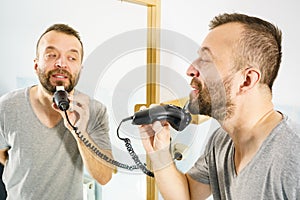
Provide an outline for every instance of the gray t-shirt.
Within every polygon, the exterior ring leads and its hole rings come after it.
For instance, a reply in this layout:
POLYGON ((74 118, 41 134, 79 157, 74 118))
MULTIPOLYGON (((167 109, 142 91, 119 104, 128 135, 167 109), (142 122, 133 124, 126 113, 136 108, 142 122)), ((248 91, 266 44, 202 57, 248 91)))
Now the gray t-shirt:
POLYGON ((291 121, 287 116, 280 122, 263 143, 257 153, 244 169, 237 175, 235 170, 234 161, 234 146, 233 142, 227 133, 220 127, 211 137, 206 147, 205 152, 198 160, 195 164, 187 173, 194 179, 202 183, 210 185, 214 200, 222 199, 227 200, 274 200, 287 199, 292 200, 300 199, 300 126, 291 121))
MULTIPOLYGON (((33 111, 29 99, 29 88, 16 90, 0 97, 0 149, 8 148, 9 159, 6 163, 3 174, 3 180, 6 186, 9 200, 78 200, 83 198, 83 189, 82 185, 83 171, 83 163, 75 140, 71 133, 64 125, 63 119, 53 128, 48 128, 41 123, 33 111)), ((105 106, 99 102, 91 99, 89 107, 90 113, 90 118, 87 129, 91 137, 100 148, 105 149, 111 149, 109 135, 108 118, 105 106)))

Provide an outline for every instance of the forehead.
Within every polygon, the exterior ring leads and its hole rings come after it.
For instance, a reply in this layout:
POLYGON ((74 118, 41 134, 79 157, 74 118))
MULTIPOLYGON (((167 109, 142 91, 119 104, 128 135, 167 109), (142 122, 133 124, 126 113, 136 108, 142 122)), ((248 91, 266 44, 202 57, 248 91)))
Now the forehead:
POLYGON ((47 33, 40 39, 39 45, 39 49, 41 50, 46 49, 50 46, 53 47, 58 50, 65 51, 70 51, 70 50, 74 51, 74 50, 79 52, 77 53, 81 53, 82 52, 82 48, 81 44, 77 38, 75 36, 66 34, 61 32, 53 31, 51 31, 47 33))
POLYGON ((198 53, 199 53, 200 57, 203 55, 208 56, 210 56, 217 65, 224 66, 232 66, 229 64, 232 64, 233 60, 234 47, 235 47, 243 29, 242 25, 238 23, 229 23, 227 24, 221 25, 211 30, 204 40, 198 53))
POLYGON ((238 23, 226 23, 228 24, 221 25, 211 30, 204 40, 202 44, 202 48, 208 48, 214 56, 215 55, 221 55, 225 53, 228 57, 227 53, 230 52, 240 37, 241 33, 243 29, 242 25, 238 23))

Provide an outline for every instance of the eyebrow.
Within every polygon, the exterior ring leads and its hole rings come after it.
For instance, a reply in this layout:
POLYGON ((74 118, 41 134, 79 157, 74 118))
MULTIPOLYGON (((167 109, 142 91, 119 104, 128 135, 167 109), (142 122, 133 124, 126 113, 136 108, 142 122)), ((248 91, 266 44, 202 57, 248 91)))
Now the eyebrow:
MULTIPOLYGON (((45 50, 58 50, 53 46, 47 46, 45 50)), ((71 50, 67 50, 74 53, 78 53, 76 54, 80 55, 79 51, 76 49, 69 49, 71 50)))
POLYGON ((52 46, 48 46, 44 49, 47 50, 55 50, 56 48, 52 46))
POLYGON ((203 51, 203 53, 207 53, 211 56, 214 57, 211 51, 208 47, 202 47, 196 52, 200 55, 203 51))

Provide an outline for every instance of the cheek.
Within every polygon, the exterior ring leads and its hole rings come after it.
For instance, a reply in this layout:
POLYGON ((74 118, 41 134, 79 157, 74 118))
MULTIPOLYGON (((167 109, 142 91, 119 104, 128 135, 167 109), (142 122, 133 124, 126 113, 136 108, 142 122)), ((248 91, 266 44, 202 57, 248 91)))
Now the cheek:
POLYGON ((76 70, 74 70, 71 72, 74 76, 79 77, 81 72, 82 67, 81 67, 76 70))
POLYGON ((80 68, 75 68, 77 69, 72 70, 72 73, 77 75, 80 74, 81 70, 81 66, 80 68))
POLYGON ((39 74, 44 74, 45 73, 45 69, 40 67, 41 66, 37 66, 35 69, 36 73, 39 74))
POLYGON ((240 91, 239 82, 237 79, 233 79, 231 80, 226 83, 224 83, 226 92, 228 97, 228 98, 233 99, 238 96, 240 91))

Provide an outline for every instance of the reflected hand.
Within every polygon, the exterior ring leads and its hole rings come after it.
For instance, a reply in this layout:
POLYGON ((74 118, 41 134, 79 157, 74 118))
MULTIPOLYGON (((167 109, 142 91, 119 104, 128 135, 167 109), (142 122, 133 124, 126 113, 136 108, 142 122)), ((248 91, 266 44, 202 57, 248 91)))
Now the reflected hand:
MULTIPOLYGON (((87 95, 83 94, 78 94, 74 96, 69 95, 68 99, 70 100, 70 106, 68 110, 67 109, 67 114, 70 121, 73 126, 77 127, 80 132, 84 132, 86 131, 89 118, 89 98, 87 95)), ((53 103, 52 107, 61 114, 62 118, 63 116, 65 126, 72 132, 73 129, 67 120, 64 112, 62 111, 53 103)))

